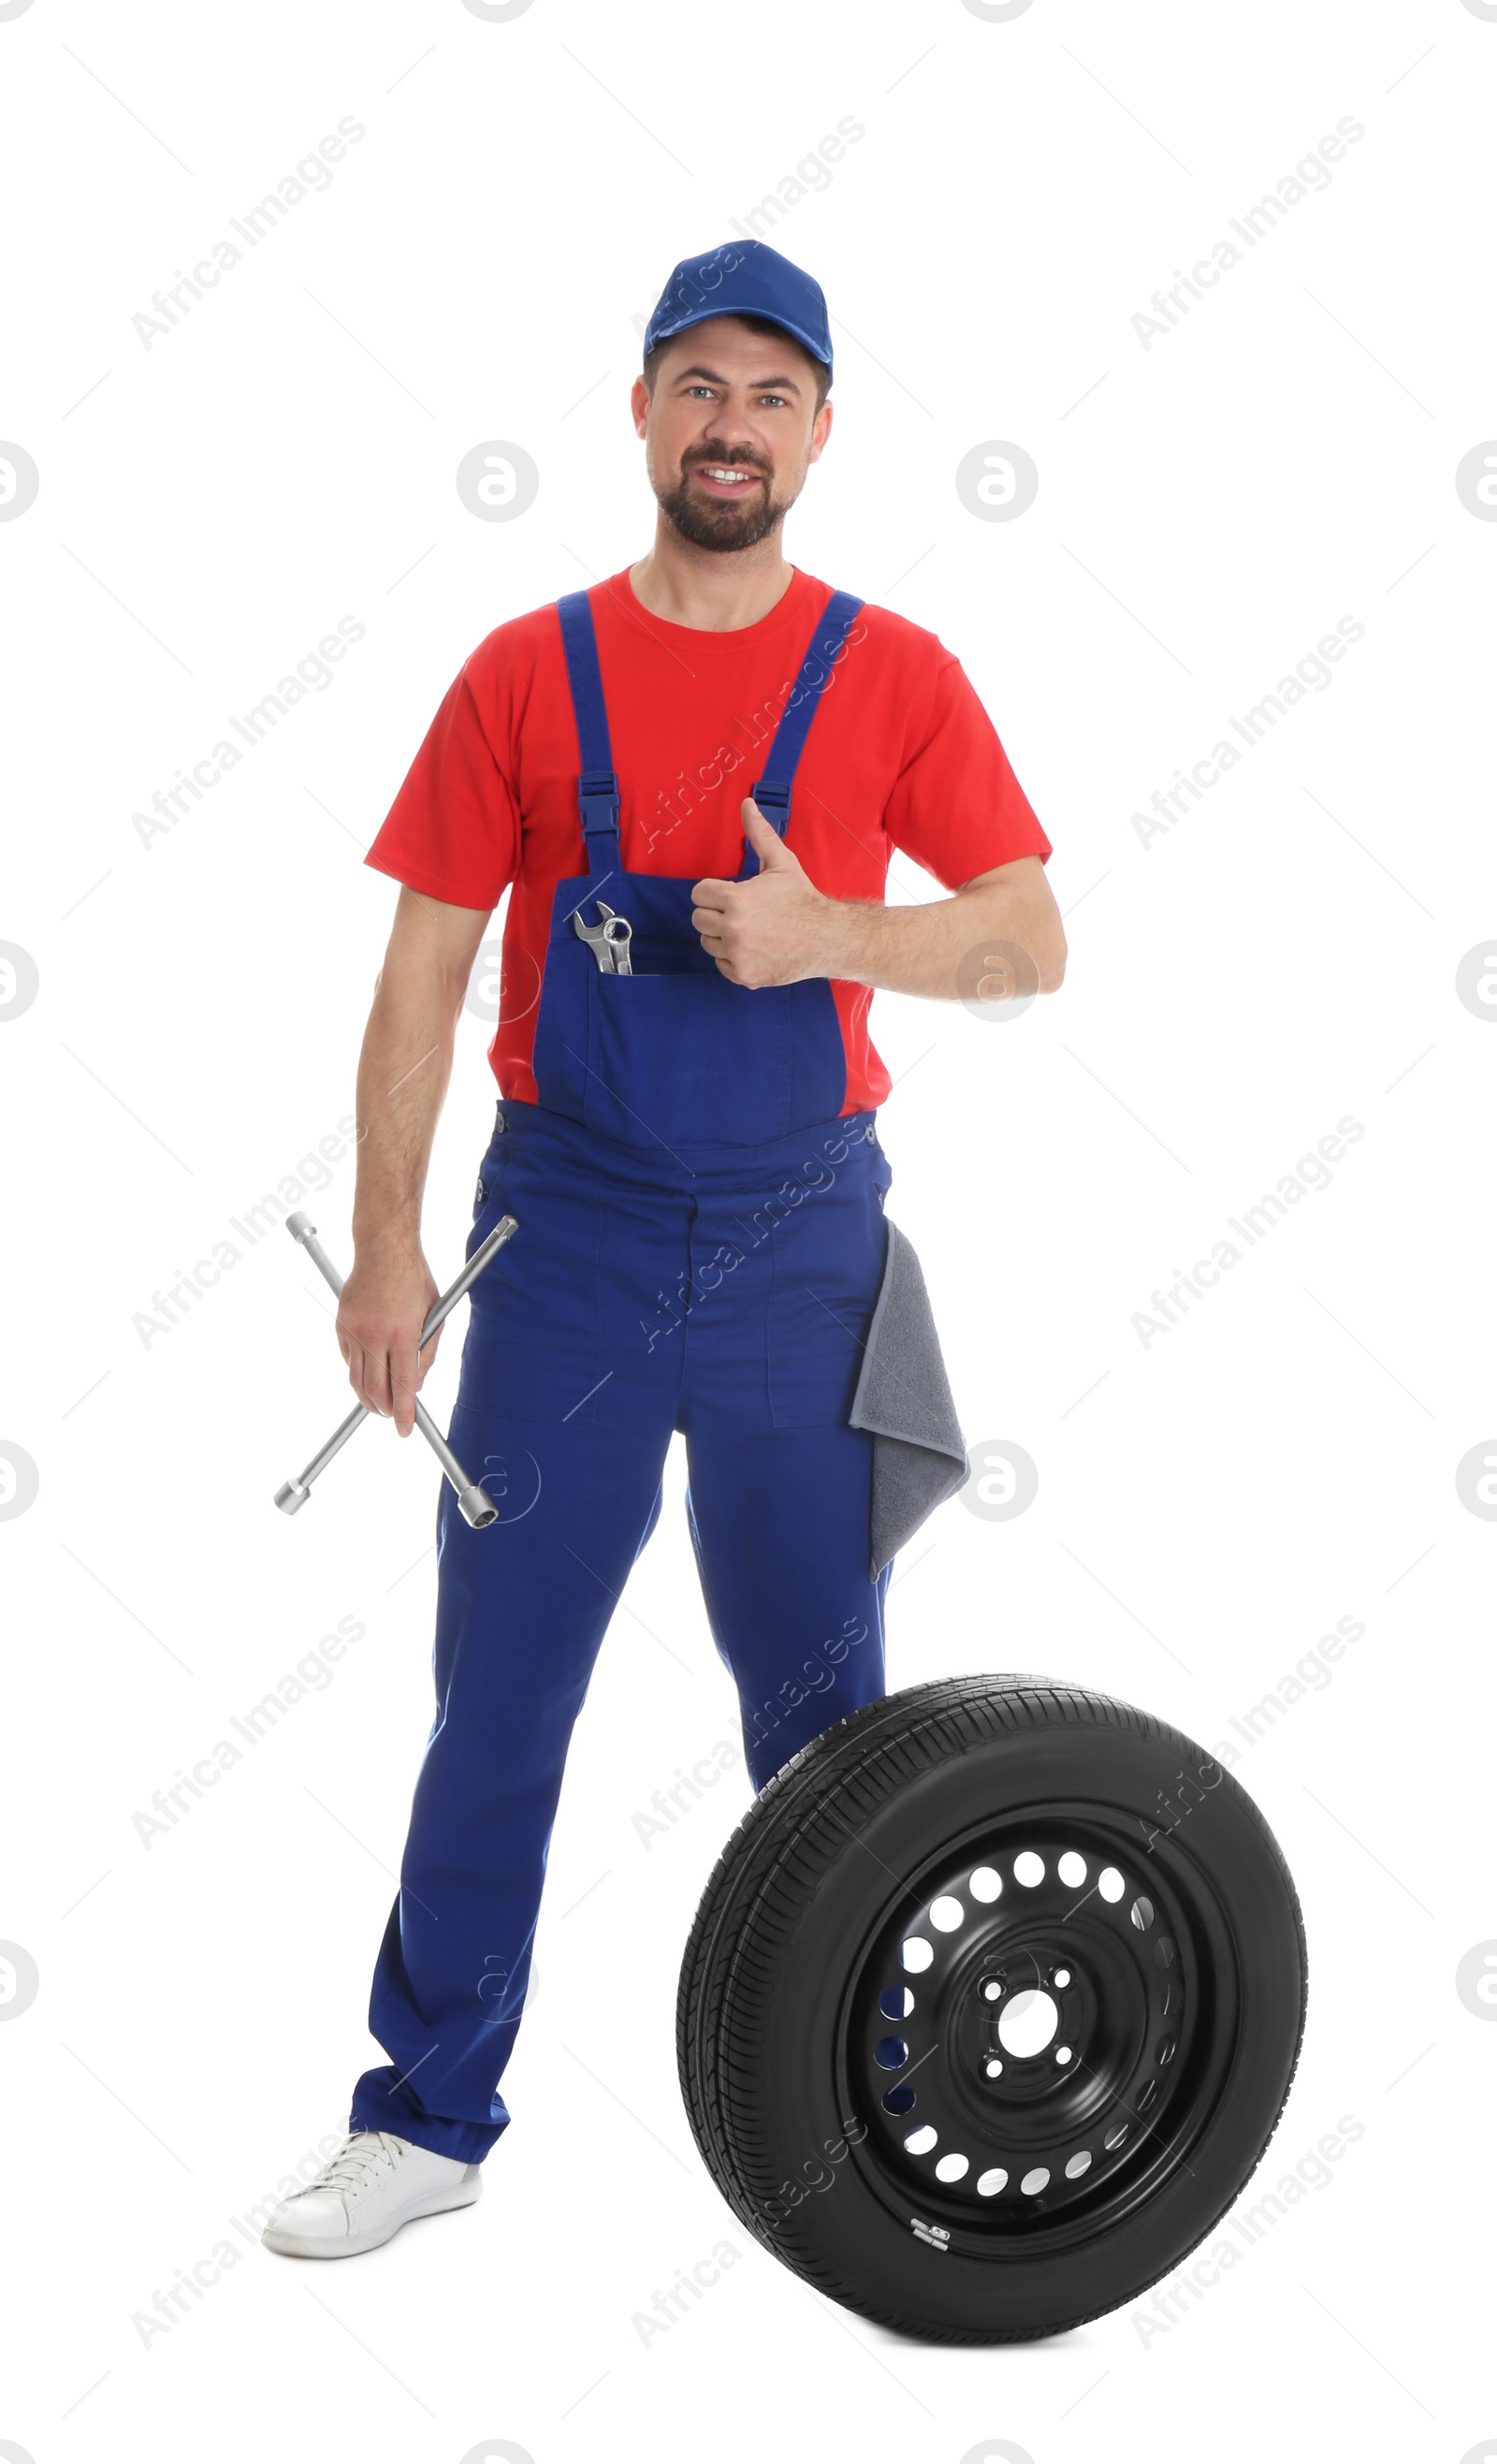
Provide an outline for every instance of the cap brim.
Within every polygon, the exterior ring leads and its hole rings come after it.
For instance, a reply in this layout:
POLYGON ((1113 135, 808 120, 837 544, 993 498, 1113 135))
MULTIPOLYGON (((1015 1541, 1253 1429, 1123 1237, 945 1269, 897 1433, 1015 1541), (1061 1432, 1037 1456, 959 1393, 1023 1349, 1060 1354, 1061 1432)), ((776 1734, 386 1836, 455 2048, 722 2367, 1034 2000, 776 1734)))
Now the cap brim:
POLYGON ((803 330, 783 318, 773 317, 757 310, 736 310, 731 308, 712 307, 686 317, 657 333, 650 347, 654 348, 701 323, 725 316, 754 316, 763 322, 772 323, 797 342, 818 365, 830 369, 832 363, 803 330))

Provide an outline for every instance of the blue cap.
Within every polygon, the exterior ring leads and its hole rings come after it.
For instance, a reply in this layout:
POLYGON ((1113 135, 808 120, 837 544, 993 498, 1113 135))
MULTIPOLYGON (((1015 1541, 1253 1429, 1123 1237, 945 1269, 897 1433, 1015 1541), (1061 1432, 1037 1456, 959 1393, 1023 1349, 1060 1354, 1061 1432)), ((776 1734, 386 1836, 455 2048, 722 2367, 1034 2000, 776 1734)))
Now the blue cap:
POLYGON ((727 315, 756 316, 771 320, 788 333, 831 374, 832 350, 826 298, 817 281, 766 244, 752 239, 724 244, 702 257, 683 260, 675 267, 647 326, 644 341, 646 358, 661 342, 711 318, 727 315))

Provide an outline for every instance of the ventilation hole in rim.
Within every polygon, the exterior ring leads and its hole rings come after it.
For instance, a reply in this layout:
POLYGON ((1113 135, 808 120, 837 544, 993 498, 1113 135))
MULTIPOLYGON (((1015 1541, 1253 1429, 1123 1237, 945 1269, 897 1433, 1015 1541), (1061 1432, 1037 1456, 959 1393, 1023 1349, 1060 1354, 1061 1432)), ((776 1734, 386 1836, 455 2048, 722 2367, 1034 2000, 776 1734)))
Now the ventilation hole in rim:
POLYGON ((898 2020, 909 2016, 914 2008, 914 1996, 908 1988, 894 1987, 886 1990, 879 1997, 878 2008, 883 2016, 892 2020, 898 2020))
POLYGON ((874 2057, 879 2066, 886 2070, 897 2070, 910 2058, 908 2045, 902 2038, 892 2035, 887 2035, 879 2040, 874 2048, 874 2057))
POLYGON ((1103 1900, 1110 1903, 1114 1903, 1122 1898, 1126 1886, 1122 1876, 1115 1867, 1109 1866, 1099 1875, 1097 1887, 1103 1900))
POLYGON ((1016 1856, 1013 1868, 1015 1880, 1025 1888, 1034 1888, 1045 1879, 1046 1867, 1043 1859, 1036 1852, 1024 1851, 1016 1856))
POLYGON ((1065 2167, 1066 2178, 1069 2180, 1079 2179, 1090 2167, 1092 2160, 1090 2151, 1079 2151, 1068 2159, 1065 2167))
POLYGON ((1002 1877, 993 1867, 984 1865, 974 1870, 968 1879, 967 1888, 975 1900, 985 1904, 998 1900, 1002 1890, 1002 1877))
POLYGON ((1084 1858, 1073 1851, 1064 1854, 1059 1861, 1058 1870, 1060 1878, 1068 1887, 1077 1888, 1086 1881, 1088 1869, 1084 1858))
POLYGON ((1176 1947, 1173 1940, 1167 1936, 1161 1936, 1156 1943, 1154 1955, 1157 1965, 1166 1969, 1173 1965, 1176 1955, 1176 1947))
POLYGON ((911 1972, 921 1972, 930 1967, 935 1956, 932 1945, 922 1937, 913 1936, 902 1942, 900 1953, 902 1965, 911 1972))
POLYGON ((1133 1925, 1140 1931, 1146 1930, 1154 1922, 1155 1911, 1153 1903, 1145 1896, 1140 1896, 1134 1901, 1130 1913, 1133 1925))
POLYGON ((980 2196, 990 2197, 997 2195, 1006 2185, 1008 2178, 1006 2170, 1002 2167, 995 2167, 984 2171, 979 2177, 975 2187, 980 2196))
POLYGON ((885 2109, 893 2115, 898 2116, 909 2112, 915 2105, 916 2094, 913 2087, 906 2082, 898 2082, 884 2093, 883 2101, 885 2109))
POLYGON ((1173 2037, 1163 2040, 1156 2050, 1156 2067, 1162 2068, 1172 2061, 1177 2052, 1177 2040, 1173 2037))
POLYGON ((1104 2149, 1111 2152, 1121 2146, 1128 2137, 1131 2126, 1131 2123, 1125 2122, 1115 2126, 1104 2139, 1104 2149))
POLYGON ((906 2137, 904 2145, 907 2151, 915 2155, 925 2154, 936 2145, 937 2133, 935 2128, 928 2125, 917 2129, 906 2137))
POLYGON ((1063 1990, 1069 1986, 1071 1981, 1070 1970, 1064 1969, 1060 1969, 1055 1971, 1053 1982, 1058 1989, 1063 1990))
POLYGON ((1048 2184, 1050 2177, 1048 2168, 1042 2167, 1031 2168, 1023 2178, 1020 2187, 1023 2193, 1026 2195, 1038 2195, 1048 2184))
POLYGON ((960 1902, 951 1895, 936 1898, 932 1903, 929 1912, 930 1922, 939 1931, 949 1933, 960 1927, 965 1918, 965 1911, 960 1902))
POLYGON ((961 2180, 969 2170, 969 2160, 964 2154, 951 2153, 939 2159, 935 2169, 937 2179, 948 2183, 961 2180))
POLYGON ((1136 2111, 1141 2115, 1147 2112, 1156 2100, 1158 2093, 1158 2083, 1156 2079, 1150 2079, 1143 2087, 1136 2101, 1136 2111))
POLYGON ((1173 1983, 1166 1982, 1160 1990, 1158 2000, 1158 2015, 1162 2019, 1171 2015, 1177 2011, 1179 2005, 1180 1997, 1177 1988, 1173 1983))

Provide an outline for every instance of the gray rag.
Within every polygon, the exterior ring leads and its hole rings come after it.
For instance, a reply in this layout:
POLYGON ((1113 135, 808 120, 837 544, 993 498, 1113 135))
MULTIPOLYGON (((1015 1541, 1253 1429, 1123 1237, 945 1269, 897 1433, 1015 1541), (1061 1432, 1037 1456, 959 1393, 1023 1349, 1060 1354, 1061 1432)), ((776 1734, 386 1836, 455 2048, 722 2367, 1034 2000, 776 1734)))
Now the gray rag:
POLYGON ((888 1220, 885 1266, 866 1343, 865 1355, 848 1423, 873 1434, 870 1577, 873 1579, 938 1505, 963 1484, 968 1474, 967 1451, 957 1416, 926 1287, 914 1247, 892 1221, 888 1220))

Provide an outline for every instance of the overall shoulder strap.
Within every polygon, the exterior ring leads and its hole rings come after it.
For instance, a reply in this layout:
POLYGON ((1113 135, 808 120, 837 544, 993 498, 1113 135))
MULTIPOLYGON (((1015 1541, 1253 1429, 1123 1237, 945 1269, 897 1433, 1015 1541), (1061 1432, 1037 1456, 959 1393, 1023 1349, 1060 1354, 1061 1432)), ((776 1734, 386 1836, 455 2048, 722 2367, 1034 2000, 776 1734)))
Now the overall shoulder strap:
MULTIPOLYGON (((820 619, 776 732, 761 774, 749 790, 766 819, 782 838, 788 823, 792 782, 822 694, 831 676, 833 663, 844 648, 846 636, 864 603, 847 592, 834 592, 820 619)), ((749 877, 759 869, 758 857, 746 847, 743 873, 749 877)))
POLYGON ((581 769, 578 784, 580 815, 589 873, 618 869, 620 792, 612 764, 609 734, 592 613, 585 590, 562 596, 557 604, 579 744, 581 769))

